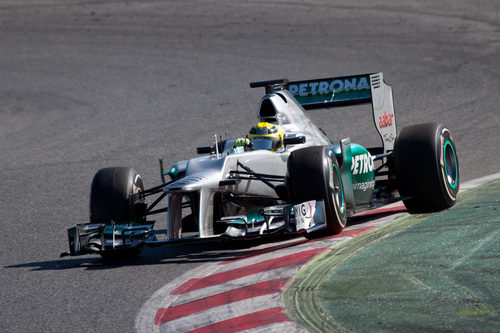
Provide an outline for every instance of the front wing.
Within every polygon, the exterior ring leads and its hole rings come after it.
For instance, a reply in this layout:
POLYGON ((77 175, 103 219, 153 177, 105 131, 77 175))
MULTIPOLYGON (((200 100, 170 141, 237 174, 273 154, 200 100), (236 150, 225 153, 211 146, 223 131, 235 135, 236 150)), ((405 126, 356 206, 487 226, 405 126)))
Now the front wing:
POLYGON ((223 223, 227 225, 227 229, 223 234, 206 237, 193 236, 180 239, 162 240, 156 240, 155 236, 154 223, 142 224, 135 222, 104 224, 106 223, 93 223, 81 224, 67 229, 69 246, 69 251, 61 254, 61 256, 75 256, 89 254, 100 254, 117 253, 148 246, 153 247, 198 241, 203 241, 219 239, 247 239, 272 235, 280 233, 309 232, 324 228, 326 224, 326 218, 324 202, 314 200, 295 205, 282 205, 266 207, 261 210, 262 219, 250 218, 244 215, 225 217, 215 223, 223 223))

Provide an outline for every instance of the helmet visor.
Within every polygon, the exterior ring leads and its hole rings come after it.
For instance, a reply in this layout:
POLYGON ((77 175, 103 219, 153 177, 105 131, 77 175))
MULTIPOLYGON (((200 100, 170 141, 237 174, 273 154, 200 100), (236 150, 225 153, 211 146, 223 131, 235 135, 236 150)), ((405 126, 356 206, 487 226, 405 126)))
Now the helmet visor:
POLYGON ((249 139, 252 144, 253 149, 259 150, 264 149, 268 150, 273 149, 277 146, 278 142, 273 137, 267 136, 256 136, 254 137, 250 137, 249 139))

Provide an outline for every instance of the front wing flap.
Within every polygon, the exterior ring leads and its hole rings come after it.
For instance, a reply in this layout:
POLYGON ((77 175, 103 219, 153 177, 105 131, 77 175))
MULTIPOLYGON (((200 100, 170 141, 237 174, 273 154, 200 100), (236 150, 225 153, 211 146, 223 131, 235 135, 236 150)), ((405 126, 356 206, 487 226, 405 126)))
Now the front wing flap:
POLYGON ((74 256, 95 253, 106 253, 131 249, 140 247, 144 245, 146 241, 150 241, 154 239, 154 231, 153 229, 154 223, 150 222, 146 224, 142 224, 131 221, 132 222, 108 223, 94 223, 80 224, 67 230, 69 246, 69 252, 62 253, 60 257, 69 255, 74 256))
POLYGON ((262 213, 263 219, 259 221, 251 219, 244 215, 232 216, 225 217, 217 222, 227 224, 228 228, 223 236, 233 238, 244 238, 268 235, 282 231, 289 232, 298 232, 303 231, 310 233, 327 227, 324 200, 313 200, 294 205, 281 205, 263 208, 262 213))

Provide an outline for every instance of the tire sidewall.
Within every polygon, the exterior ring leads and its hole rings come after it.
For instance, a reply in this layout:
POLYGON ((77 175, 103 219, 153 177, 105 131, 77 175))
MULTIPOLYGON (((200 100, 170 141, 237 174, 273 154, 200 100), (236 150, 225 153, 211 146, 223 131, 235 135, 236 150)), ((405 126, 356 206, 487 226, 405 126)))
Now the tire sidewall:
POLYGON ((429 123, 424 123, 403 127, 396 140, 393 154, 396 178, 403 201, 408 210, 413 213, 422 213, 438 211, 451 207, 455 204, 459 188, 459 163, 455 144, 450 131, 443 124, 429 123), (453 179, 450 184, 446 172, 451 173, 453 179), (448 154, 448 163, 446 162, 448 154))
POLYGON ((296 205, 310 200, 323 201, 326 221, 326 228, 310 233, 305 233, 306 237, 313 238, 329 234, 337 234, 341 232, 346 224, 346 215, 345 200, 343 190, 343 185, 338 164, 333 151, 329 147, 321 146, 309 146, 292 152, 288 160, 286 185, 288 191, 289 203, 296 205), (341 209, 335 198, 335 184, 337 184, 340 191, 339 195, 344 203, 341 209))
POLYGON ((90 211, 90 222, 111 222, 111 220, 116 222, 121 221, 133 220, 130 195, 143 192, 144 189, 142 179, 135 169, 123 167, 112 167, 102 169, 97 172, 92 182, 91 188, 89 205, 90 211))
POLYGON ((456 147, 450 131, 445 126, 441 125, 438 128, 436 140, 436 148, 438 165, 439 171, 438 169, 439 178, 444 199, 445 199, 450 206, 453 205, 456 201, 459 189, 459 163, 456 151, 456 147), (451 173, 455 172, 454 182, 450 183, 448 180, 448 169, 454 169, 451 173), (448 150, 451 153, 453 160, 451 164, 446 162, 447 158, 446 154, 448 150))
POLYGON ((346 225, 347 217, 346 206, 344 194, 343 184, 338 163, 332 150, 325 149, 325 171, 324 169, 325 177, 325 187, 326 191, 325 196, 325 209, 327 216, 327 226, 330 231, 336 233, 341 232, 346 225), (335 191, 335 185, 340 188, 338 195, 335 191), (339 198, 336 198, 337 194, 339 198))

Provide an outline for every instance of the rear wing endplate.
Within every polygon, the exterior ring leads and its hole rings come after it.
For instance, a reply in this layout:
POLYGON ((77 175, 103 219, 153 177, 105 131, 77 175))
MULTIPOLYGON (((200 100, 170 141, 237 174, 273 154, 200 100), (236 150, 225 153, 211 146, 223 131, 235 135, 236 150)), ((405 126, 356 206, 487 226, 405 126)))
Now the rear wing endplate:
POLYGON ((392 91, 392 87, 384 82, 382 72, 377 73, 349 76, 290 82, 284 86, 302 106, 306 110, 318 108, 325 108, 343 106, 355 104, 371 103, 373 112, 373 119, 378 132, 383 142, 384 154, 393 150, 396 133, 396 125, 392 91))

